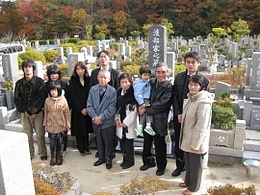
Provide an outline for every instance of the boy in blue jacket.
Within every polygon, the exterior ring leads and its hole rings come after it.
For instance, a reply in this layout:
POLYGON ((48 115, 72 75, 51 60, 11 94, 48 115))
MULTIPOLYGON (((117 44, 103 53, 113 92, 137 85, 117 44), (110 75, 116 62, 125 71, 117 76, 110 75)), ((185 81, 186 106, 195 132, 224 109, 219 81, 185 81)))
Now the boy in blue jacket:
MULTIPOLYGON (((135 98, 138 103, 139 106, 144 105, 144 107, 149 107, 150 105, 150 100, 149 102, 151 86, 149 80, 151 73, 151 71, 148 66, 142 66, 141 68, 140 66, 139 72, 140 78, 135 81, 134 84, 134 94, 135 98)), ((155 135, 155 133, 152 128, 151 125, 152 120, 152 116, 150 116, 146 114, 140 116, 139 126, 135 129, 138 134, 139 135, 143 137, 143 127, 146 121, 146 126, 144 130, 145 131, 149 134, 153 136, 155 135)))

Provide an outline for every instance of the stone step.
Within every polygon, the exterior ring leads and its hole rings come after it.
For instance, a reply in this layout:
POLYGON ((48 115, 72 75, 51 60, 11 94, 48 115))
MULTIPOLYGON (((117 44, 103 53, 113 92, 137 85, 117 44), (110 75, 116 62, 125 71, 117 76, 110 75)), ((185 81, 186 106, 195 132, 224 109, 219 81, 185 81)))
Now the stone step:
POLYGON ((246 139, 249 140, 256 140, 260 141, 260 131, 250 130, 245 130, 246 135, 246 139))
POLYGON ((245 140, 244 143, 244 150, 247 151, 251 151, 260 152, 260 141, 254 140, 245 140))
POLYGON ((250 151, 244 151, 243 154, 243 161, 248 159, 252 159, 259 160, 260 162, 260 152, 250 151))

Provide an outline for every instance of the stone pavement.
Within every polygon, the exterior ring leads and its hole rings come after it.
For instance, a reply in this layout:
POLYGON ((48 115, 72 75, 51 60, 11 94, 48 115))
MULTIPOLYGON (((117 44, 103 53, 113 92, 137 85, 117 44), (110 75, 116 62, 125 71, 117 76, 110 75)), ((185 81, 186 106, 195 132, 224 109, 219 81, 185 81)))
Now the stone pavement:
MULTIPOLYGON (((107 170, 104 164, 96 167, 92 164, 97 160, 95 157, 96 150, 92 150, 92 155, 82 157, 77 149, 72 147, 69 147, 66 152, 65 157, 64 164, 60 166, 53 166, 59 168, 59 172, 71 172, 72 177, 76 178, 76 182, 82 184, 82 194, 92 194, 103 191, 115 194, 119 194, 119 189, 121 184, 130 182, 132 177, 138 175, 138 176, 151 175, 155 177, 156 167, 147 170, 143 172, 138 169, 142 164, 141 155, 136 154, 136 161, 134 166, 128 169, 123 170, 119 165, 122 161, 121 153, 118 152, 114 160, 112 169, 107 170)), ((249 180, 246 176, 245 167, 241 164, 235 164, 229 165, 213 163, 209 163, 208 169, 204 169, 201 187, 200 191, 193 194, 198 195, 202 195, 206 193, 208 188, 214 186, 224 185, 227 183, 232 184, 238 187, 246 187, 253 183, 259 191, 260 195, 260 178, 253 180, 249 180)), ((181 195, 184 189, 179 187, 178 183, 182 181, 185 176, 184 172, 178 177, 172 177, 171 174, 175 167, 175 159, 169 158, 165 174, 159 178, 170 183, 172 187, 171 192, 165 192, 161 194, 168 194, 181 195)), ((39 157, 37 154, 32 161, 35 162, 40 161, 39 157)), ((49 163, 50 153, 48 153, 49 160, 46 162, 49 163)))

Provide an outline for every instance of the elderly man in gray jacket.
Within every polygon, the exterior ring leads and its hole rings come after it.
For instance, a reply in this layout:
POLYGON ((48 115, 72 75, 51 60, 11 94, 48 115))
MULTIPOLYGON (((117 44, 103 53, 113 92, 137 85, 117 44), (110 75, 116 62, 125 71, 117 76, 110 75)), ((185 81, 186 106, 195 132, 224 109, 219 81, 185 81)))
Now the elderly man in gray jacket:
POLYGON ((110 72, 106 70, 100 70, 98 74, 98 80, 99 84, 94 85, 90 90, 86 108, 89 115, 92 119, 93 125, 93 129, 97 139, 97 145, 99 154, 99 158, 94 164, 94 166, 99 166, 105 162, 107 170, 112 168, 113 151, 114 153, 113 141, 114 129, 113 125, 116 112, 116 108, 117 94, 116 89, 107 84, 111 80, 110 72))

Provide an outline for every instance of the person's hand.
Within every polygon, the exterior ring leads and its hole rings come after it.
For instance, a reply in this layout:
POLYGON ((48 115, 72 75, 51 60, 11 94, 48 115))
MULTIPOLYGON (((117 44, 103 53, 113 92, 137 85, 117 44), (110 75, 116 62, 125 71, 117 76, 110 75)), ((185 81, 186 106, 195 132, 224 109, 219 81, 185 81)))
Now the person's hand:
POLYGON ((182 123, 182 114, 179 114, 178 117, 178 122, 181 123, 182 123))
POLYGON ((102 123, 102 121, 100 117, 95 117, 92 119, 96 125, 101 125, 102 123))
POLYGON ((115 123, 117 127, 121 127, 121 123, 118 118, 117 120, 116 118, 115 123))
POLYGON ((121 123, 121 127, 126 128, 127 126, 123 123, 121 123))
POLYGON ((85 108, 81 110, 82 115, 86 116, 87 114, 87 112, 86 108, 85 108))
POLYGON ((146 110, 145 109, 144 107, 140 106, 138 109, 139 114, 142 115, 144 114, 146 110))
POLYGON ((31 117, 29 118, 34 119, 36 116, 36 114, 33 114, 29 116, 31 117))

